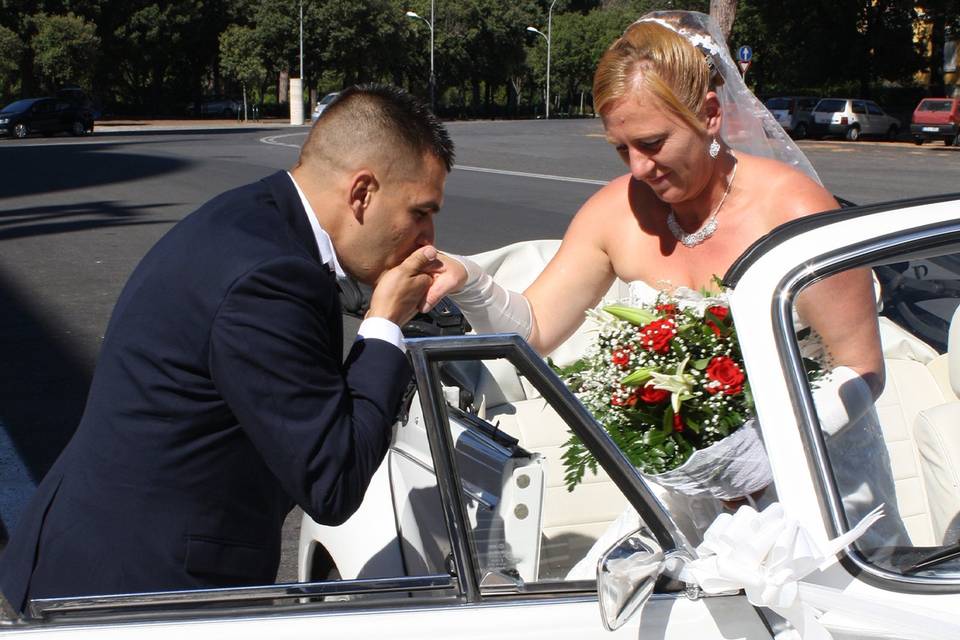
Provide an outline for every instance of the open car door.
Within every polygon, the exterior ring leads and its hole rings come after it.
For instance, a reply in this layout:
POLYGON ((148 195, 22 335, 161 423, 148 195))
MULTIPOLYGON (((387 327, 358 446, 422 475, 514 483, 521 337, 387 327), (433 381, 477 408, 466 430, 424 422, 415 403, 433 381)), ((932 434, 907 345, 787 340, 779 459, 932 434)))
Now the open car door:
POLYGON ((916 638, 957 637, 956 612, 960 607, 960 403, 960 325, 955 314, 960 297, 960 205, 955 196, 851 208, 812 216, 781 226, 753 246, 726 275, 725 284, 732 288, 731 303, 780 503, 788 513, 822 541, 848 532, 875 506, 882 503, 885 516, 840 554, 840 562, 805 580, 832 601, 821 620, 836 638, 916 638), (792 307, 803 290, 836 273, 868 266, 879 276, 880 332, 884 350, 886 382, 880 399, 863 403, 845 384, 835 391, 834 406, 841 405, 850 419, 837 429, 806 379, 792 307))

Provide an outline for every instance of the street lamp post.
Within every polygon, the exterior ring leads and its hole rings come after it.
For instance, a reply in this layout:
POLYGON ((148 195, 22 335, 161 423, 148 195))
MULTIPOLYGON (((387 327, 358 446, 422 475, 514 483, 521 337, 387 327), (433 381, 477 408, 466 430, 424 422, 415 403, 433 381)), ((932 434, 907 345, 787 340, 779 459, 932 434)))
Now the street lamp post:
POLYGON ((429 28, 430 34, 430 67, 429 86, 431 110, 436 112, 435 99, 435 84, 434 61, 434 10, 435 0, 431 0, 430 19, 429 21, 412 11, 407 11, 405 15, 409 18, 423 20, 429 28))
POLYGON ((303 1, 301 0, 299 7, 299 70, 301 81, 302 82, 304 75, 303 39, 303 1))
POLYGON ((549 119, 549 107, 550 99, 549 101, 550 73, 550 42, 548 36, 541 31, 531 26, 527 26, 527 31, 535 33, 543 37, 547 42, 547 63, 546 82, 545 119, 549 119))
POLYGON ((552 12, 557 0, 552 0, 548 12, 548 28, 546 34, 539 30, 531 26, 527 26, 527 31, 534 32, 544 37, 547 42, 546 75, 546 96, 545 119, 549 119, 550 109, 550 75, 551 53, 552 17, 552 12))

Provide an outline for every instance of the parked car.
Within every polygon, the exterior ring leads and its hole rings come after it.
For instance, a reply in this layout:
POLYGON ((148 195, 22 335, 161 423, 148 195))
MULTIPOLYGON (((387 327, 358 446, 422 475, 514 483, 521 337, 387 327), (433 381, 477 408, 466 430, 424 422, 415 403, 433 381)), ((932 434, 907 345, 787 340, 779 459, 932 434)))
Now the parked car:
MULTIPOLYGON (((806 637, 827 637, 812 626, 822 624, 838 640, 959 638, 960 566, 956 544, 960 499, 955 487, 960 467, 960 438, 955 424, 960 404, 949 370, 960 370, 960 352, 939 352, 915 336, 911 319, 901 325, 884 316, 880 324, 886 367, 886 388, 874 408, 883 434, 853 417, 852 431, 825 433, 802 358, 792 312, 795 297, 821 279, 853 268, 874 268, 879 276, 883 307, 925 312, 956 325, 960 272, 960 195, 827 212, 782 225, 753 245, 724 276, 774 481, 767 494, 792 520, 754 520, 745 506, 738 512, 756 526, 712 538, 713 546, 696 546, 708 525, 729 523, 732 519, 705 520, 639 474, 543 360, 517 336, 438 336, 406 341, 416 380, 403 404, 391 445, 359 511, 340 527, 315 528, 307 532, 300 564, 305 582, 207 590, 35 599, 23 618, 0 606, 4 637, 29 639, 270 637, 274 640, 443 637, 476 638, 609 638, 608 627, 624 638, 690 640, 785 638, 779 617, 768 617, 768 605, 785 615, 805 614, 806 637), (861 514, 844 499, 851 483, 866 497, 878 479, 892 484, 896 501, 876 525, 906 530, 900 538, 878 545, 844 539, 829 548, 824 542, 855 530, 861 514), (572 493, 564 487, 562 454, 571 432, 578 436, 599 463, 572 493), (886 479, 860 475, 865 469, 845 454, 862 452, 870 434, 881 435, 888 454, 869 461, 889 473, 886 479), (716 550, 723 556, 701 571, 725 571, 724 578, 705 590, 690 566, 716 550), (598 558, 585 575, 571 572, 587 553, 598 558), (636 521, 625 534, 606 541, 609 530, 636 521)), ((481 256, 481 264, 502 281, 522 289, 556 250, 559 241, 523 243, 481 256)), ((583 328, 555 354, 557 359, 575 357, 592 337, 583 328)), ((625 283, 616 283, 609 295, 618 298, 625 283)), ((450 327, 442 315, 436 326, 450 327)))
POLYGON ((92 133, 94 128, 94 119, 90 110, 55 98, 30 98, 16 101, 4 107, 0 112, 0 134, 23 139, 32 133, 39 133, 46 136, 61 132, 68 132, 76 136, 92 133))
MULTIPOLYGON (((202 100, 199 105, 199 114, 201 117, 208 116, 213 116, 223 118, 231 118, 242 111, 242 102, 238 100, 224 96, 213 96, 202 100)), ((186 111, 190 116, 196 114, 195 103, 191 103, 187 106, 186 111)))
POLYGON ((765 100, 765 105, 771 112, 782 127, 796 139, 805 138, 808 134, 813 117, 813 109, 819 98, 808 96, 786 96, 784 97, 772 97, 765 100))
POLYGON ((312 113, 312 120, 315 121, 320 117, 325 109, 339 96, 339 92, 332 92, 327 94, 320 100, 316 104, 312 113))
POLYGON ((852 142, 860 139, 861 135, 882 136, 894 141, 900 133, 900 120, 886 114, 874 101, 844 98, 823 98, 814 106, 814 117, 811 132, 816 135, 841 135, 852 142))
POLYGON ((57 90, 56 97, 73 105, 90 111, 94 120, 100 119, 102 115, 102 111, 99 105, 81 87, 74 85, 64 86, 57 90))
POLYGON ((913 112, 910 129, 915 144, 920 145, 927 140, 942 139, 946 145, 960 146, 960 99, 954 98, 926 98, 921 101, 913 112))

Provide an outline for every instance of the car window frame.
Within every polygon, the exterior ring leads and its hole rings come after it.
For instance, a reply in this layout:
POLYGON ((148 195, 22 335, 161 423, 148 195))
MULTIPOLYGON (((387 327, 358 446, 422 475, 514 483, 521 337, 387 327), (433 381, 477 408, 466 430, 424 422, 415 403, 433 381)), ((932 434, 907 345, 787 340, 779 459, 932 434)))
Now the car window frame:
POLYGON ((534 386, 571 429, 595 455, 596 459, 637 512, 665 553, 674 552, 696 558, 696 553, 669 514, 619 448, 568 388, 560 381, 542 358, 516 334, 497 334, 418 338, 405 341, 421 397, 433 400, 421 404, 451 543, 456 574, 460 580, 467 602, 479 602, 491 598, 515 597, 528 598, 534 593, 554 593, 566 595, 576 591, 595 597, 594 581, 563 581, 525 584, 522 591, 480 589, 480 569, 477 565, 478 556, 469 528, 465 505, 461 499, 464 489, 458 472, 454 445, 449 427, 449 416, 443 394, 439 363, 447 361, 506 359, 534 386))
MULTIPOLYGON (((893 258, 902 259, 906 253, 929 254, 954 246, 960 253, 960 220, 932 223, 904 233, 887 234, 849 245, 838 250, 824 253, 795 267, 782 278, 777 288, 780 293, 772 300, 771 310, 775 328, 774 336, 781 365, 792 400, 808 462, 812 469, 818 495, 826 516, 824 520, 831 538, 841 535, 850 529, 828 459, 825 439, 821 430, 793 324, 793 307, 796 296, 807 285, 851 268, 876 265, 893 258)), ((889 571, 872 564, 855 547, 847 546, 840 554, 840 562, 850 574, 867 583, 883 589, 909 593, 960 593, 960 577, 916 576, 889 571)))

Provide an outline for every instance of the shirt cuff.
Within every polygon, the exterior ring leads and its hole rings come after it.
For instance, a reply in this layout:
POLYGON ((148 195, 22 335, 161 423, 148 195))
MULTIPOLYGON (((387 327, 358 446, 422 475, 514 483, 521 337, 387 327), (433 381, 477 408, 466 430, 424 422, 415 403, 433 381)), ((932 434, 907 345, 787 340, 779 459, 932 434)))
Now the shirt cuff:
POLYGON ((399 326, 393 322, 384 318, 378 317, 371 317, 362 321, 358 330, 358 339, 379 339, 394 345, 404 353, 406 353, 402 332, 399 326))

